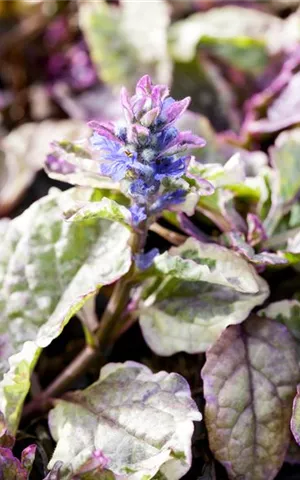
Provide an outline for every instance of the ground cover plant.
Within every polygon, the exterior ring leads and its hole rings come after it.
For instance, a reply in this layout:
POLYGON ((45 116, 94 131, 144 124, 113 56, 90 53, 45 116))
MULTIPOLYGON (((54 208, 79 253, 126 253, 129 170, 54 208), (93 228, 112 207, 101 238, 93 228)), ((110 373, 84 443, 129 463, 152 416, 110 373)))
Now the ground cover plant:
POLYGON ((36 2, 33 6, 22 2, 0 3, 1 26, 0 59, 5 68, 0 73, 0 239, 0 480, 191 480, 206 479, 263 480, 299 478, 300 472, 300 208, 299 204, 300 182, 300 12, 297 1, 226 1, 158 2, 36 2))

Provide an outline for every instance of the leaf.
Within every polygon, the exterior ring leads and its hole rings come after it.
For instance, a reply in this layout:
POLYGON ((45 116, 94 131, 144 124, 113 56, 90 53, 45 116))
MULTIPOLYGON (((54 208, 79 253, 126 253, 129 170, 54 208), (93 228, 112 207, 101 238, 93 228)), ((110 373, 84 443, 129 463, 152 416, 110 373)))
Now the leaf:
POLYGON ((279 197, 279 202, 286 203, 293 201, 300 190, 300 169, 299 164, 300 142, 300 128, 296 128, 291 130, 283 132, 278 136, 275 142, 275 146, 271 150, 271 158, 273 166, 278 172, 276 188, 273 193, 275 197, 279 197))
POLYGON ((176 123, 176 127, 179 130, 191 130, 195 134, 206 139, 206 145, 198 149, 193 149, 192 154, 203 163, 211 163, 215 162, 218 164, 224 164, 227 159, 231 157, 235 150, 233 146, 224 142, 221 142, 209 121, 207 117, 188 110, 180 118, 176 123))
POLYGON ((236 232, 230 232, 227 236, 232 248, 251 263, 253 264, 265 266, 278 265, 287 265, 288 261, 284 258, 274 253, 263 251, 259 253, 255 253, 254 248, 250 244, 246 242, 245 238, 240 234, 236 232))
POLYGON ((0 216, 8 213, 18 200, 25 190, 32 182, 36 172, 42 168, 49 148, 49 143, 54 140, 58 140, 65 137, 70 140, 86 135, 90 129, 82 122, 73 120, 53 121, 47 120, 39 124, 33 123, 27 123, 17 128, 10 133, 1 141, 0 158, 0 216))
POLYGON ((57 461, 59 462, 56 462, 51 470, 44 479, 45 480, 61 480, 61 477, 60 472, 63 466, 63 462, 57 461))
MULTIPOLYGON (((56 461, 63 460, 68 466, 73 468, 73 474, 77 474, 97 450, 108 459, 105 467, 115 475, 125 479, 150 479, 160 470, 166 479, 175 480, 180 478, 188 471, 191 461, 191 437, 193 430, 193 420, 201 420, 201 415, 191 397, 189 387, 185 379, 178 374, 162 372, 154 374, 146 367, 133 361, 122 364, 108 364, 102 369, 99 380, 85 390, 69 394, 67 400, 57 400, 55 409, 50 412, 49 423, 52 435, 58 443, 48 467, 52 467, 56 461)), ((64 480, 69 480, 72 476, 67 476, 64 480)))
POLYGON ((29 445, 28 447, 23 450, 21 457, 21 462, 24 468, 30 473, 35 459, 36 449, 37 449, 36 445, 29 445))
MULTIPOLYGON (((0 261, 0 340, 3 345, 0 360, 0 369, 4 374, 8 369, 8 358, 13 354, 20 351, 25 341, 35 342, 36 347, 45 347, 60 334, 65 325, 90 297, 96 294, 101 286, 114 282, 128 271, 131 263, 130 249, 127 244, 130 234, 128 229, 119 224, 97 219, 87 221, 83 223, 68 223, 63 220, 62 207, 79 198, 91 199, 92 190, 72 189, 62 193, 57 189, 34 204, 20 216, 11 221, 2 240, 2 255, 0 261)), ((22 360, 22 355, 14 357, 11 369, 6 379, 12 382, 12 388, 5 388, 1 399, 5 404, 11 418, 12 428, 16 428, 20 409, 29 387, 29 376, 35 361, 34 347, 31 342, 28 347, 32 353, 31 360, 22 360), (20 384, 19 374, 23 383, 20 384)))
POLYGON ((166 356, 183 351, 192 354, 206 351, 218 338, 228 325, 240 323, 247 317, 254 307, 264 302, 269 293, 267 284, 263 279, 257 276, 258 280, 258 293, 242 293, 234 289, 204 282, 186 282, 174 280, 167 280, 162 283, 161 290, 154 291, 140 306, 140 324, 144 338, 149 346, 157 355, 166 356))
POLYGON ((115 201, 104 197, 101 201, 97 202, 79 203, 76 204, 64 213, 65 217, 68 221, 75 222, 81 222, 85 220, 96 219, 102 218, 121 223, 126 226, 131 225, 132 220, 130 211, 125 207, 121 205, 115 201))
POLYGON ((150 347, 156 354, 164 356, 169 355, 182 351, 193 353, 203 352, 214 343, 222 332, 228 325, 242 322, 256 305, 262 304, 269 294, 268 284, 259 277, 254 268, 236 253, 214 244, 205 244, 191 238, 178 248, 173 248, 154 259, 156 272, 164 277, 156 276, 149 285, 145 283, 144 298, 140 306, 140 325, 145 339, 150 347))
POLYGON ((190 62, 178 59, 174 60, 172 94, 173 98, 182 98, 188 96, 192 98, 190 108, 193 112, 197 112, 207 117, 215 129, 219 131, 231 128, 237 131, 240 123, 239 114, 235 107, 236 103, 235 95, 231 85, 223 77, 220 70, 216 64, 210 61, 204 55, 199 60, 197 56, 190 62))
POLYGON ((28 471, 22 466, 20 462, 13 454, 10 449, 2 448, 0 446, 0 456, 1 474, 3 479, 8 480, 28 480, 28 471))
POLYGON ((29 476, 35 456, 36 449, 36 445, 31 445, 24 450, 23 449, 21 462, 14 456, 10 449, 0 447, 0 453, 1 479, 6 480, 29 480, 29 476))
POLYGON ((259 290, 258 277, 254 269, 239 255, 231 250, 216 244, 212 244, 204 243, 190 237, 180 247, 172 247, 169 251, 157 256, 154 260, 155 267, 157 271, 164 275, 170 275, 175 278, 187 281, 201 281, 233 288, 237 291, 244 293, 257 293, 259 290))
POLYGON ((206 400, 205 415, 210 447, 215 456, 225 467, 230 479, 259 480, 271 480, 275 477, 283 462, 290 440, 289 423, 295 386, 299 378, 299 369, 293 340, 285 326, 271 320, 251 316, 247 321, 240 325, 231 326, 225 331, 217 342, 207 353, 207 360, 202 372, 204 387, 204 395, 206 400))
POLYGON ((192 159, 188 167, 188 173, 194 176, 199 176, 211 182, 215 188, 220 187, 229 187, 230 185, 239 184, 244 182, 246 178, 246 174, 244 164, 241 160, 240 156, 238 153, 234 155, 226 162, 224 166, 220 164, 216 163, 210 164, 202 164, 192 159))
POLYGON ((258 311, 258 315, 272 319, 273 319, 286 325, 290 332, 295 338, 296 340, 300 341, 300 302, 296 300, 283 300, 271 303, 266 307, 258 311))
POLYGON ((99 77, 105 82, 114 86, 124 85, 133 88, 139 77, 146 71, 156 80, 163 83, 169 83, 171 68, 167 53, 167 42, 166 38, 167 28, 170 20, 167 3, 163 0, 158 0, 154 2, 122 2, 119 8, 112 5, 107 5, 103 0, 93 4, 83 4, 79 10, 79 21, 89 47, 92 58, 99 73, 99 77), (149 35, 143 35, 146 30, 149 35))
POLYGON ((170 46, 173 57, 188 62, 194 58, 198 50, 207 50, 220 59, 242 71, 255 75, 263 72, 268 62, 268 38, 272 34, 279 33, 281 26, 281 20, 273 16, 254 9, 246 9, 236 6, 225 6, 218 8, 214 8, 206 12, 193 14, 186 19, 176 22, 170 29, 170 46), (232 18, 239 18, 240 22, 232 22, 232 18))
POLYGON ((297 389, 297 393, 294 399, 293 406, 292 416, 291 421, 291 430, 293 434, 295 440, 298 445, 300 445, 300 401, 299 403, 300 395, 300 387, 298 384, 297 389))
MULTIPOLYGON (((261 92, 259 95, 263 103, 269 104, 266 114, 266 118, 249 121, 247 127, 248 132, 255 135, 271 133, 286 129, 292 126, 299 124, 300 120, 299 110, 300 100, 299 90, 300 84, 300 72, 293 74, 284 64, 282 72, 265 91, 261 92), (273 100, 270 104, 270 99, 273 100)), ((287 60, 290 64, 290 59, 287 60)))
MULTIPOLYGON (((40 354, 40 348, 32 341, 27 341, 24 344, 20 352, 9 357, 9 367, 8 372, 4 373, 3 378, 0 382, 0 409, 3 413, 5 417, 8 430, 10 433, 15 434, 19 423, 22 411, 22 407, 30 387, 31 381, 31 375, 40 354)), ((3 358, 0 359, 3 363, 3 358)))
POLYGON ((111 190, 119 190, 119 184, 106 177, 99 175, 99 163, 94 156, 89 144, 87 144, 85 149, 81 144, 65 141, 52 142, 52 150, 47 154, 45 165, 45 169, 49 177, 57 180, 84 187, 88 187, 111 190))

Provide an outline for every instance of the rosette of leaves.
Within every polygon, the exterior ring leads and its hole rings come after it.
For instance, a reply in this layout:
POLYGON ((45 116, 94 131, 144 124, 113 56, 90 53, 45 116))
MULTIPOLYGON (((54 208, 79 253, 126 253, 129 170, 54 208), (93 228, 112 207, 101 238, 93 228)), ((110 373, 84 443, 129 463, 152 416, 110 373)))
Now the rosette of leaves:
MULTIPOLYGON (((181 130, 177 122, 187 110, 190 99, 175 100, 165 85, 154 85, 147 74, 138 81, 134 96, 122 89, 121 100, 125 120, 114 123, 91 122, 92 135, 81 143, 54 142, 46 160, 46 168, 50 176, 78 185, 64 193, 54 189, 18 217, 0 222, 2 252, 0 264, 0 328, 1 354, 0 409, 4 415, 8 439, 17 432, 24 402, 31 385, 31 376, 42 350, 58 337, 75 314, 81 319, 86 341, 84 349, 54 381, 26 407, 36 412, 65 389, 88 368, 88 361, 106 357, 115 340, 138 318, 145 340, 155 354, 165 357, 179 352, 207 354, 202 373, 206 404, 204 414, 210 447, 217 460, 224 464, 231 479, 264 480, 274 478, 284 460, 290 441, 289 421, 292 413, 292 402, 299 379, 299 361, 297 345, 297 303, 288 306, 289 315, 276 316, 277 306, 270 304, 258 316, 253 312, 268 299, 270 289, 261 269, 285 267, 284 254, 269 251, 266 245, 291 213, 298 190, 294 131, 276 141, 270 166, 266 154, 236 148, 238 155, 228 156, 217 142, 216 149, 222 157, 222 163, 196 161, 190 153, 191 149, 199 153, 206 142, 190 130, 181 130), (86 319, 94 314, 92 302, 101 287, 112 284, 112 291, 101 319, 91 326, 86 319), (162 234, 169 241, 176 239, 176 247, 148 250, 147 237, 150 229, 162 234), (272 208, 279 212, 273 227, 267 229, 272 208), (159 223, 162 217, 181 230, 181 234, 159 223), (285 173, 278 149, 290 159, 285 173)), ((126 362, 122 364, 109 363, 102 368, 99 379, 87 388, 52 400, 49 425, 56 446, 49 464, 49 478, 65 480, 110 479, 149 480, 153 478, 176 480, 185 475, 191 464, 191 439, 194 422, 202 418, 193 400, 186 380, 178 373, 152 372, 141 364, 126 362)))

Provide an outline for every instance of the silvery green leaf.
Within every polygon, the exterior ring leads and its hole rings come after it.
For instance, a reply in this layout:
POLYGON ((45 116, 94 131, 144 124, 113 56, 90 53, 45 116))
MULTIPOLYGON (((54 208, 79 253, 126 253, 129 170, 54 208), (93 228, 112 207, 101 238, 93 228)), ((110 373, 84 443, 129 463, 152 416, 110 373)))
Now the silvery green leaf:
POLYGON ((256 281, 258 289, 256 293, 242 293, 236 289, 202 281, 196 282, 186 282, 168 278, 165 282, 160 281, 161 285, 140 304, 140 324, 144 338, 152 350, 158 355, 166 356, 183 351, 191 354, 206 351, 218 338, 228 325, 240 323, 247 317, 254 307, 264 302, 269 293, 267 283, 257 275, 256 281))
POLYGON ((132 221, 131 212, 125 207, 121 205, 115 201, 109 198, 104 197, 98 202, 79 202, 70 207, 70 209, 64 212, 65 217, 68 221, 73 222, 81 222, 85 220, 89 220, 100 219, 100 218, 118 222, 124 225, 131 225, 132 221))
POLYGON ((222 332, 228 325, 242 322, 249 314, 254 307, 262 303, 267 297, 269 293, 268 285, 248 262, 233 251, 215 244, 205 244, 190 237, 181 247, 174 247, 154 259, 155 272, 159 275, 146 283, 139 311, 140 315, 140 323, 144 338, 154 352, 160 355, 170 355, 182 351, 190 353, 195 353, 204 351, 214 343, 222 332))
POLYGON ((12 378, 12 384, 19 371, 17 359, 21 360, 20 368, 24 370, 24 385, 16 397, 13 389, 5 389, 1 400, 7 405, 16 427, 20 408, 29 386, 25 381, 30 374, 35 357, 34 348, 30 343, 32 350, 32 360, 26 358, 23 364, 22 353, 13 357, 13 367, 9 369, 8 358, 15 353, 20 352, 26 341, 35 342, 36 347, 45 347, 60 334, 65 325, 90 297, 96 294, 102 285, 112 283, 127 272, 131 263, 131 252, 127 243, 130 235, 129 230, 120 224, 99 219, 89 220, 85 223, 68 223, 63 219, 62 208, 78 199, 91 199, 92 191, 77 189, 61 192, 55 189, 47 196, 35 203, 20 216, 12 220, 1 239, 2 253, 0 261, 0 341, 2 345, 0 363, 0 371, 4 373, 9 371, 7 379, 12 378))
POLYGON ((139 77, 147 71, 155 80, 167 84, 170 80, 171 67, 167 52, 167 29, 170 20, 168 6, 164 0, 158 0, 154 2, 132 2, 122 1, 119 8, 113 5, 108 5, 102 1, 82 5, 79 10, 79 20, 91 53, 92 58, 101 78, 107 83, 113 86, 125 85, 133 88, 139 77), (144 35, 145 30, 148 34, 144 35), (152 18, 156 19, 154 23, 152 18))
MULTIPOLYGON (((58 443, 48 467, 50 468, 60 460, 73 469, 73 474, 78 474, 96 454, 106 460, 103 469, 111 472, 120 479, 140 480, 153 478, 156 473, 160 471, 165 479, 176 480, 180 478, 188 471, 191 461, 191 436, 193 432, 193 421, 201 419, 201 415, 192 399, 188 383, 179 374, 162 372, 154 374, 146 367, 133 361, 122 364, 108 364, 102 369, 99 380, 85 390, 72 393, 64 400, 58 400, 54 409, 50 412, 49 419, 51 434, 58 443)), ((64 480, 69 480, 73 476, 66 476, 64 480)))
POLYGON ((251 316, 244 324, 231 326, 225 330, 217 342, 207 353, 207 360, 202 372, 204 387, 204 396, 206 400, 205 415, 210 447, 216 459, 222 463, 226 469, 230 479, 261 480, 273 480, 283 463, 290 440, 289 422, 292 409, 292 401, 299 378, 299 371, 293 338, 285 326, 272 320, 251 316))
POLYGON ((160 274, 169 275, 174 278, 186 281, 198 281, 207 282, 232 288, 243 293, 256 293, 259 291, 258 278, 256 271, 249 263, 238 254, 229 249, 212 243, 210 244, 202 242, 190 237, 180 247, 173 247, 168 251, 158 256, 154 260, 154 264, 156 269, 160 274))

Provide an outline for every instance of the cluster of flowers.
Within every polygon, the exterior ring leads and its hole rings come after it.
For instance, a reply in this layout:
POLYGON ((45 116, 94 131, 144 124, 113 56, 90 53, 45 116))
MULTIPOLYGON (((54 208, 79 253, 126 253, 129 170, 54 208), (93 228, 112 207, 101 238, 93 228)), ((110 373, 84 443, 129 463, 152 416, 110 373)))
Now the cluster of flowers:
POLYGON ((190 98, 186 98, 180 101, 176 101, 170 96, 167 86, 161 85, 153 85, 149 76, 145 75, 137 83, 135 94, 131 98, 124 87, 121 92, 121 100, 125 116, 126 123, 118 123, 101 124, 93 121, 89 124, 94 132, 91 138, 93 149, 99 150, 100 170, 102 175, 110 177, 114 181, 125 181, 126 193, 132 198, 132 205, 131 210, 135 224, 138 224, 147 218, 173 205, 184 202, 187 191, 181 188, 173 189, 169 179, 177 179, 186 173, 186 169, 191 156, 181 154, 189 148, 205 146, 204 140, 188 131, 180 132, 172 125, 183 114, 190 102, 190 98))
MULTIPOLYGON (((131 98, 124 87, 121 92, 121 100, 125 118, 124 122, 116 122, 100 123, 92 120, 89 125, 94 132, 89 140, 89 147, 98 165, 100 174, 120 183, 121 189, 131 200, 131 209, 133 224, 137 227, 148 218, 154 217, 163 210, 185 202, 189 189, 185 187, 187 183, 182 181, 181 177, 187 173, 187 169, 191 156, 185 154, 186 150, 195 147, 199 148, 205 145, 205 141, 201 138, 189 131, 179 132, 174 124, 189 106, 190 98, 186 98, 180 101, 175 101, 169 94, 168 86, 162 85, 153 85, 150 76, 144 75, 137 84, 135 93, 131 98)), ((46 164, 50 171, 58 170, 66 174, 73 171, 74 166, 59 157, 59 145, 48 157, 46 164)))

